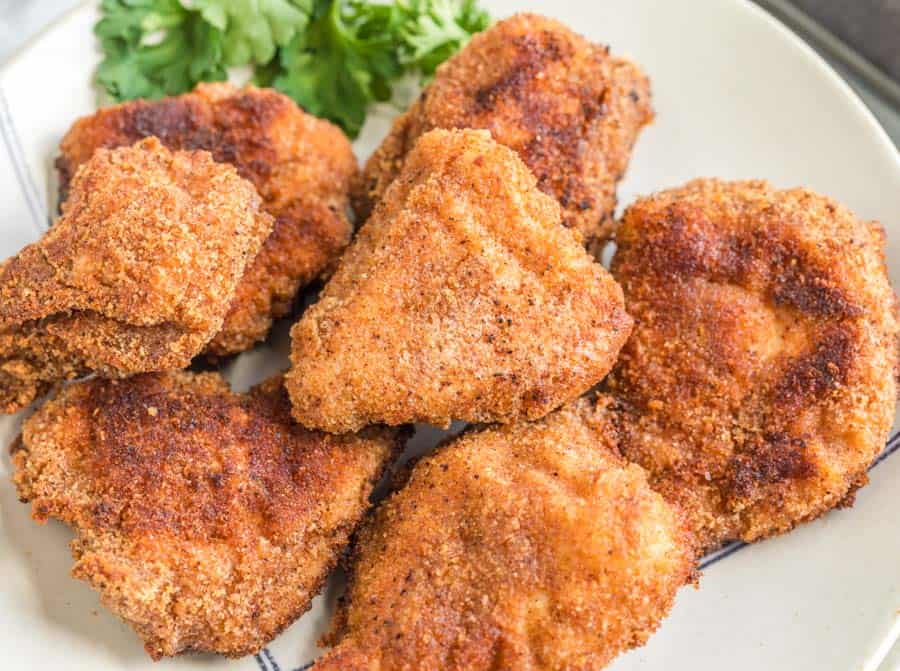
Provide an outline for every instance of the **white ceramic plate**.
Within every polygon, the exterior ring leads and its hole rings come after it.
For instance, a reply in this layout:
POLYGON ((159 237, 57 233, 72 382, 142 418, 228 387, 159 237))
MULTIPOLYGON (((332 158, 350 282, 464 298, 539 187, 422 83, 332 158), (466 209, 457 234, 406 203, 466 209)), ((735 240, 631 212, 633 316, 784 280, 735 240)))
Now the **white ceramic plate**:
MULTIPOLYGON (((658 120, 640 139, 620 195, 625 205, 637 194, 675 185, 695 176, 764 177, 781 186, 806 185, 844 201, 863 217, 883 220, 888 232, 888 258, 894 286, 900 286, 900 157, 890 141, 855 95, 806 45, 752 4, 739 0, 608 0, 597 2, 568 0, 486 1, 498 18, 526 8, 556 17, 592 38, 636 58, 652 75, 658 120)), ((871 485, 859 493, 854 509, 838 511, 787 536, 709 557, 699 590, 683 589, 673 613, 646 647, 623 656, 610 667, 616 671, 663 669, 751 671, 888 671, 888 653, 900 633, 900 538, 895 511, 900 509, 900 454, 885 458, 873 469, 871 485)), ((34 525, 8 480, 9 460, 5 452, 0 465, 0 658, 3 669, 148 669, 153 667, 133 633, 104 609, 88 586, 69 578, 68 532, 61 524, 34 525)), ((92 3, 56 24, 0 73, 0 258, 6 257, 42 233, 55 202, 51 165, 58 141, 74 119, 95 109, 91 75, 98 57, 90 30, 96 17, 92 3)), ((305 615, 259 656, 233 661, 204 655, 161 662, 166 667, 294 671, 315 658, 315 640, 327 627, 333 584, 305 615)), ((287 342, 283 325, 269 344, 239 358, 228 373, 240 388, 283 366, 287 342)), ((392 110, 385 108, 370 122, 355 148, 363 159, 384 133, 392 110)), ((20 418, 0 418, 0 443, 7 444, 18 431, 20 418)), ((425 429, 417 438, 417 450, 428 449, 440 432, 425 429)))

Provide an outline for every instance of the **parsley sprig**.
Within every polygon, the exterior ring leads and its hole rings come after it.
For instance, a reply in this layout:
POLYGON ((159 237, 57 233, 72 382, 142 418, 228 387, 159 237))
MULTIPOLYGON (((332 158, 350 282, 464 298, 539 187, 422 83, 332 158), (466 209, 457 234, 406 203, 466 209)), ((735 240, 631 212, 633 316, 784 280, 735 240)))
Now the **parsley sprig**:
POLYGON ((153 99, 190 91, 198 81, 225 80, 229 67, 250 66, 258 83, 278 88, 311 113, 334 121, 355 138, 362 126, 370 103, 391 99, 395 81, 413 71, 428 79, 439 64, 461 48, 473 34, 486 28, 491 19, 475 0, 397 0, 387 3, 368 0, 102 0, 101 18, 94 28, 104 55, 95 79, 114 102, 140 98, 153 99))

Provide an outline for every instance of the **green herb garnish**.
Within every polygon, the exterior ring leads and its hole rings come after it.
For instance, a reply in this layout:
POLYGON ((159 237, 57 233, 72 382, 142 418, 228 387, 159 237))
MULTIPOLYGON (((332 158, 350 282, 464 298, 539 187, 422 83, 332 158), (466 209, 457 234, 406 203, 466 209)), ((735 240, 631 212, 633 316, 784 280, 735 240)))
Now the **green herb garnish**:
POLYGON ((371 102, 390 100, 395 82, 411 71, 429 79, 438 65, 464 46, 473 33, 486 29, 491 19, 475 0, 396 0, 388 4, 366 0, 102 0, 101 18, 94 28, 104 54, 95 78, 111 99, 118 102, 138 98, 152 99, 188 92, 200 81, 224 80, 230 67, 251 66, 256 82, 279 89, 311 113, 334 121, 354 138, 359 132, 371 102))

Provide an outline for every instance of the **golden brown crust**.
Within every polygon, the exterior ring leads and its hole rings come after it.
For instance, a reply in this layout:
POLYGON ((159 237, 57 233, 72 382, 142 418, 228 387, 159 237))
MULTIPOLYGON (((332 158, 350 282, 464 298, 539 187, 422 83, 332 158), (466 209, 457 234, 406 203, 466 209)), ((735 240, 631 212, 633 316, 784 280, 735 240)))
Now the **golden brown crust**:
POLYGON ((535 423, 525 422, 465 433, 416 465, 406 486, 383 503, 358 535, 348 589, 327 642, 337 646, 313 668, 376 671, 405 669, 567 671, 600 669, 623 650, 643 644, 672 606, 676 590, 693 576, 693 551, 682 515, 651 490, 642 469, 624 462, 614 450, 612 430, 606 419, 605 398, 597 407, 589 400, 579 400, 535 423))
POLYGON ((201 84, 191 93, 154 102, 140 100, 106 108, 76 122, 61 143, 62 154, 57 161, 63 198, 76 168, 88 159, 97 148, 128 145, 145 136, 157 136, 171 150, 202 149, 211 152, 215 160, 235 165, 240 175, 254 184, 263 198, 265 208, 275 219, 274 229, 243 279, 220 332, 207 348, 211 355, 225 355, 242 351, 265 337, 273 319, 287 314, 297 291, 331 267, 350 239, 352 228, 347 216, 349 183, 358 168, 348 140, 336 126, 307 114, 285 96, 270 89, 238 88, 225 83, 201 84))
POLYGON ((865 482, 867 467, 884 446, 895 408, 898 327, 896 300, 886 275, 881 226, 860 221, 840 204, 803 189, 777 191, 764 182, 698 181, 642 199, 627 210, 617 236, 618 248, 611 269, 625 290, 627 308, 637 323, 607 384, 622 403, 622 448, 626 456, 650 470, 653 487, 689 510, 703 546, 708 549, 731 539, 750 541, 785 531, 840 504, 851 491, 865 482))
POLYGON ((43 238, 0 266, 0 411, 12 412, 25 406, 52 383, 94 370, 110 376, 186 367, 220 329, 240 278, 271 230, 272 218, 261 210, 259 194, 229 166, 217 164, 207 152, 170 152, 153 137, 130 147, 98 151, 75 175, 61 219, 43 238))
POLYGON ((571 231, 559 225, 559 206, 535 187, 535 178, 513 151, 494 142, 485 131, 435 131, 422 136, 402 171, 344 256, 319 299, 293 328, 292 367, 285 382, 294 403, 294 417, 307 426, 337 432, 357 429, 370 423, 403 424, 418 421, 447 426, 452 419, 510 422, 520 417, 537 418, 588 390, 608 372, 632 325, 622 306, 621 291, 606 271, 584 251, 571 231))
POLYGON ((612 231, 617 184, 627 166, 632 147, 642 127, 652 120, 649 80, 634 63, 609 55, 608 48, 594 45, 556 21, 532 14, 518 14, 473 37, 468 46, 440 67, 433 82, 407 112, 396 120, 391 132, 369 160, 352 194, 358 216, 365 218, 403 167, 405 156, 422 134, 434 128, 473 128, 490 130, 495 140, 515 150, 537 177, 539 188, 562 203, 564 224, 576 230, 586 241, 607 239, 612 231))
POLYGON ((232 394, 220 375, 179 373, 138 375, 123 381, 91 380, 70 385, 25 423, 22 440, 13 452, 14 478, 21 500, 31 502, 35 520, 60 519, 75 528, 73 573, 99 590, 104 604, 129 622, 144 640, 146 650, 155 659, 185 651, 210 651, 236 656, 253 653, 306 610, 366 509, 373 485, 398 446, 395 431, 369 428, 365 434, 337 436, 306 431, 291 421, 289 403, 277 380, 246 395, 232 394))

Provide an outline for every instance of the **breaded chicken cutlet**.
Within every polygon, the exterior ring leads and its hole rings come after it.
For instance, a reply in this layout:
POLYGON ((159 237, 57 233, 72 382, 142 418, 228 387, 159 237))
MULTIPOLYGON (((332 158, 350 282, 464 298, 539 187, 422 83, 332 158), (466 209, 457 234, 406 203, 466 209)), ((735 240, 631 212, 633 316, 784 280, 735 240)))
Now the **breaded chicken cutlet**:
POLYGON ((226 83, 200 84, 192 93, 156 101, 139 100, 105 108, 76 122, 61 143, 61 155, 57 160, 63 200, 76 168, 89 159, 98 148, 130 145, 142 137, 157 136, 170 150, 207 150, 216 161, 234 164, 240 175, 254 184, 262 196, 265 209, 276 219, 272 232, 240 283, 221 330, 207 347, 208 354, 220 356, 240 352, 265 338, 273 319, 288 314, 297 291, 330 269, 350 239, 352 227, 347 215, 349 182, 359 169, 348 140, 336 126, 303 112, 291 99, 273 90, 250 87, 239 89, 226 83))
POLYGON ((357 435, 336 436, 308 431, 290 421, 290 405, 277 378, 244 395, 233 394, 219 374, 177 372, 136 376, 122 381, 94 379, 70 385, 25 422, 21 441, 13 448, 14 478, 21 500, 31 502, 35 520, 60 519, 75 529, 73 575, 89 583, 100 592, 103 603, 133 626, 153 659, 188 651, 210 651, 236 657, 255 652, 307 610, 369 504, 369 496, 385 465, 399 448, 397 432, 374 428, 357 435))
POLYGON ((233 167, 216 163, 207 152, 170 152, 153 137, 126 148, 99 151, 76 172, 61 219, 43 238, 0 265, 0 412, 14 412, 24 407, 54 383, 94 371, 110 377, 186 367, 219 330, 242 276, 271 230, 272 218, 261 209, 261 199, 251 184, 239 177, 233 167))
POLYGON ((698 181, 642 199, 626 210, 611 271, 624 288, 627 308, 637 324, 607 385, 621 402, 621 448, 626 456, 649 470, 652 486, 688 511, 703 547, 709 550, 732 538, 751 541, 782 532, 851 500, 854 490, 867 482, 866 469, 884 446, 893 418, 897 394, 898 338, 897 303, 886 274, 881 226, 860 220, 838 203, 803 189, 778 191, 764 182, 698 181))
POLYGON ((597 402, 581 399, 534 423, 523 422, 465 433, 415 465, 406 485, 379 506, 357 536, 348 586, 327 642, 336 646, 312 667, 317 671, 398 671, 402 670, 485 671, 508 668, 520 671, 597 671, 621 652, 644 643, 671 608, 677 590, 694 575, 693 550, 683 515, 649 487, 643 470, 622 460, 614 449, 614 429, 606 421, 605 397, 597 402))
POLYGON ((536 419, 592 388, 609 371, 632 324, 623 308, 621 289, 560 222, 559 204, 536 188, 535 177, 513 151, 493 141, 485 130, 432 131, 423 135, 407 158, 403 169, 343 257, 319 299, 292 329, 292 367, 286 378, 296 419, 308 427, 341 433, 374 423, 395 425, 421 421, 445 427, 453 420, 509 422, 521 417, 536 419))
POLYGON ((438 68, 435 78, 408 111, 396 120, 390 133, 370 159, 353 191, 354 205, 360 217, 366 217, 401 170, 407 154, 421 135, 435 128, 472 128, 489 130, 495 140, 515 150, 538 178, 538 187, 562 204, 564 225, 573 228, 587 242, 608 239, 613 227, 617 183, 624 173, 638 133, 653 117, 648 79, 635 63, 610 55, 608 47, 592 44, 557 21, 532 14, 518 14, 473 37, 465 48, 438 68))

